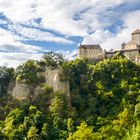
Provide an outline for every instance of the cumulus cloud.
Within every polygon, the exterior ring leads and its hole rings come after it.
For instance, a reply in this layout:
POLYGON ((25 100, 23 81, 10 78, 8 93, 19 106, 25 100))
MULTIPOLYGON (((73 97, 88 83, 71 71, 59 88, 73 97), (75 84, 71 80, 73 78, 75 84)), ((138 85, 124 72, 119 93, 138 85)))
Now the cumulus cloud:
POLYGON ((58 37, 51 33, 46 31, 42 31, 39 29, 29 27, 23 26, 19 24, 12 24, 8 26, 10 30, 11 31, 21 36, 20 39, 21 40, 29 40, 40 41, 44 41, 53 42, 65 44, 72 44, 73 42, 73 41, 60 37, 58 37))
POLYGON ((116 36, 112 36, 105 40, 101 45, 105 48, 109 49, 112 48, 116 49, 120 49, 122 43, 124 42, 128 43, 127 42, 131 40, 131 33, 137 29, 140 29, 140 10, 136 10, 138 11, 131 12, 126 14, 123 18, 124 19, 123 22, 124 23, 123 26, 125 28, 123 28, 118 32, 114 35, 116 36))
POLYGON ((0 61, 0 65, 4 65, 10 67, 16 67, 20 64, 30 59, 32 59, 37 60, 41 58, 42 54, 34 53, 35 54, 25 53, 21 53, 11 52, 13 53, 0 52, 0 59, 3 61, 0 61))
POLYGON ((85 37, 82 43, 83 44, 101 44, 109 38, 113 36, 113 34, 108 30, 98 30, 92 34, 85 37))
POLYGON ((98 30, 92 34, 87 36, 84 37, 86 38, 84 38, 82 43, 85 44, 99 44, 105 49, 109 50, 113 48, 114 49, 120 49, 122 43, 124 42, 128 43, 127 42, 131 40, 131 33, 135 30, 140 28, 140 10, 135 10, 137 11, 130 12, 126 14, 122 17, 123 24, 121 29, 115 34, 110 32, 111 31, 105 30, 98 30))
POLYGON ((18 51, 23 52, 37 52, 41 50, 38 46, 27 45, 22 43, 16 40, 19 40, 19 37, 14 35, 14 34, 10 32, 3 29, 0 29, 0 50, 3 51, 16 51, 20 52, 18 51))
POLYGON ((20 0, 10 0, 12 1, 5 0, 1 0, 0 5, 0 12, 1 12, 9 19, 16 22, 26 22, 35 18, 40 18, 41 20, 41 25, 48 29, 54 30, 63 34, 73 36, 83 36, 87 35, 87 30, 88 32, 89 28, 94 31, 100 28, 105 26, 105 24, 100 23, 100 15, 104 13, 106 10, 110 8, 110 9, 120 5, 124 3, 128 3, 135 0, 115 0, 117 1, 111 0, 105 0, 107 1, 102 0, 98 1, 99 0, 91 0, 87 2, 87 0, 75 0, 77 1, 69 0, 53 0, 53 2, 50 0, 20 0), (15 11, 16 8, 16 13, 15 11))

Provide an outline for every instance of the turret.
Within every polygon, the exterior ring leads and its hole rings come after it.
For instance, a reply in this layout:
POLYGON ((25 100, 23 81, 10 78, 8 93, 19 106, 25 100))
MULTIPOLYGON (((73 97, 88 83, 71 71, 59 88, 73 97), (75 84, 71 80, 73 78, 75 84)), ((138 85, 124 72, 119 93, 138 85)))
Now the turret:
POLYGON ((132 41, 136 43, 136 44, 140 46, 140 30, 138 29, 132 33, 132 41))

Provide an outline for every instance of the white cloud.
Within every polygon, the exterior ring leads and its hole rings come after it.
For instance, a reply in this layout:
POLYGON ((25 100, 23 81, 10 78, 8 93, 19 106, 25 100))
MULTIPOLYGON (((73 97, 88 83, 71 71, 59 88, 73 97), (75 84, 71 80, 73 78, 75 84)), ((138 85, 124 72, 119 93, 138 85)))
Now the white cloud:
POLYGON ((19 40, 19 37, 14 35, 14 34, 10 32, 0 28, 0 50, 3 51, 13 51, 17 52, 15 51, 24 52, 37 52, 42 50, 37 46, 33 46, 24 44, 16 40, 19 40))
POLYGON ((113 35, 110 31, 106 30, 97 30, 97 31, 90 35, 86 36, 83 40, 82 44, 101 44, 109 38, 113 36, 113 35))
POLYGON ((37 60, 41 58, 42 54, 34 53, 36 54, 24 53, 15 53, 17 52, 13 53, 8 53, 0 52, 0 60, 3 60, 1 61, 0 61, 0 65, 4 65, 10 67, 16 67, 20 64, 30 59, 32 59, 37 60))
POLYGON ((87 35, 87 30, 88 32, 89 28, 94 31, 100 28, 105 26, 105 24, 100 23, 100 19, 99 18, 102 13, 106 12, 107 9, 115 7, 121 5, 119 4, 128 3, 132 1, 133 0, 99 0, 91 0, 87 2, 87 0, 75 0, 77 1, 71 0, 52 0, 54 1, 48 0, 17 0, 1 0, 0 5, 0 12, 1 12, 5 15, 11 20, 16 22, 20 22, 24 23, 36 18, 38 18, 42 19, 41 21, 41 25, 47 29, 50 29, 63 34, 71 36, 83 36, 87 35), (79 20, 75 20, 74 18, 80 18, 79 20), (16 13, 15 11, 16 8, 16 13))
POLYGON ((36 14, 35 13, 35 9, 34 5, 35 7, 34 2, 35 4, 36 0, 17 0, 19 1, 15 0, 1 0, 0 3, 0 11, 4 13, 7 17, 8 18, 15 21, 22 22, 27 21, 33 18, 35 18, 36 14))
POLYGON ((127 42, 131 40, 131 33, 137 29, 140 29, 140 10, 139 10, 137 11, 136 11, 128 13, 123 17, 124 21, 123 27, 125 27, 120 30, 116 35, 109 38, 104 42, 102 44, 103 47, 108 49, 113 48, 120 49, 122 43, 124 42, 128 43, 127 42))
POLYGON ((122 17, 123 23, 123 28, 122 28, 115 34, 113 34, 107 30, 98 30, 92 34, 87 36, 84 38, 82 43, 85 44, 100 44, 103 48, 108 50, 112 48, 115 49, 120 49, 122 43, 124 42, 128 43, 127 42, 131 40, 131 33, 138 28, 139 30, 140 28, 140 10, 135 11, 131 12, 130 12, 125 15, 122 17))
POLYGON ((73 41, 60 37, 58 37, 51 33, 46 31, 42 31, 38 29, 28 27, 22 26, 19 24, 12 24, 8 26, 11 31, 15 32, 15 34, 18 34, 22 37, 19 39, 24 40, 29 40, 40 41, 44 41, 53 42, 65 44, 72 44, 73 42, 73 41))

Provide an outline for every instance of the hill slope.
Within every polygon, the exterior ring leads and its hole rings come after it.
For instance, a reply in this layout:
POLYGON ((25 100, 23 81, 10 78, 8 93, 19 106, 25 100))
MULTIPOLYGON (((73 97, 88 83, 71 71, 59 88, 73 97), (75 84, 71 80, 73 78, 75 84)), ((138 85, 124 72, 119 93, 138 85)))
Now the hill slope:
POLYGON ((0 139, 19 140, 27 139, 40 140, 57 140, 55 139, 81 140, 85 139, 90 140, 98 140, 134 139, 136 140, 140 138, 139 131, 140 102, 140 66, 120 56, 115 57, 107 60, 102 61, 96 64, 91 64, 85 59, 78 59, 68 62, 57 56, 58 60, 48 54, 39 61, 29 61, 19 67, 15 70, 4 67, 1 67, 0 85, 1 85, 1 100, 0 104, 1 108, 0 110, 1 114, 0 131, 0 139), (43 70, 45 66, 54 68, 61 67, 63 75, 60 76, 62 81, 69 80, 70 88, 70 97, 65 92, 59 91, 53 91, 52 87, 48 86, 42 79, 37 79, 37 72, 43 70), (24 101, 20 101, 13 98, 6 94, 6 90, 9 84, 10 83, 16 80, 22 80, 24 79, 27 85, 36 85, 40 84, 42 90, 35 99, 30 98, 24 101))

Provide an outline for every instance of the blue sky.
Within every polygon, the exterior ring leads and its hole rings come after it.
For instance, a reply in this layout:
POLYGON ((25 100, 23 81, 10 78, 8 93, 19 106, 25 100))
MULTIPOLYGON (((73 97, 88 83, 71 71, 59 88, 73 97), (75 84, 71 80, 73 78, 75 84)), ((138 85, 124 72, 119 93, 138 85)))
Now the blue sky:
POLYGON ((103 49, 110 50, 111 48, 119 50, 122 42, 127 42, 130 40, 132 32, 140 27, 140 0, 75 0, 0 0, 0 60, 1 58, 0 65, 4 65, 11 66, 15 67, 29 59, 40 59, 43 53, 47 51, 55 51, 64 54, 68 59, 72 59, 77 53, 77 49, 80 44, 100 44, 103 49))

